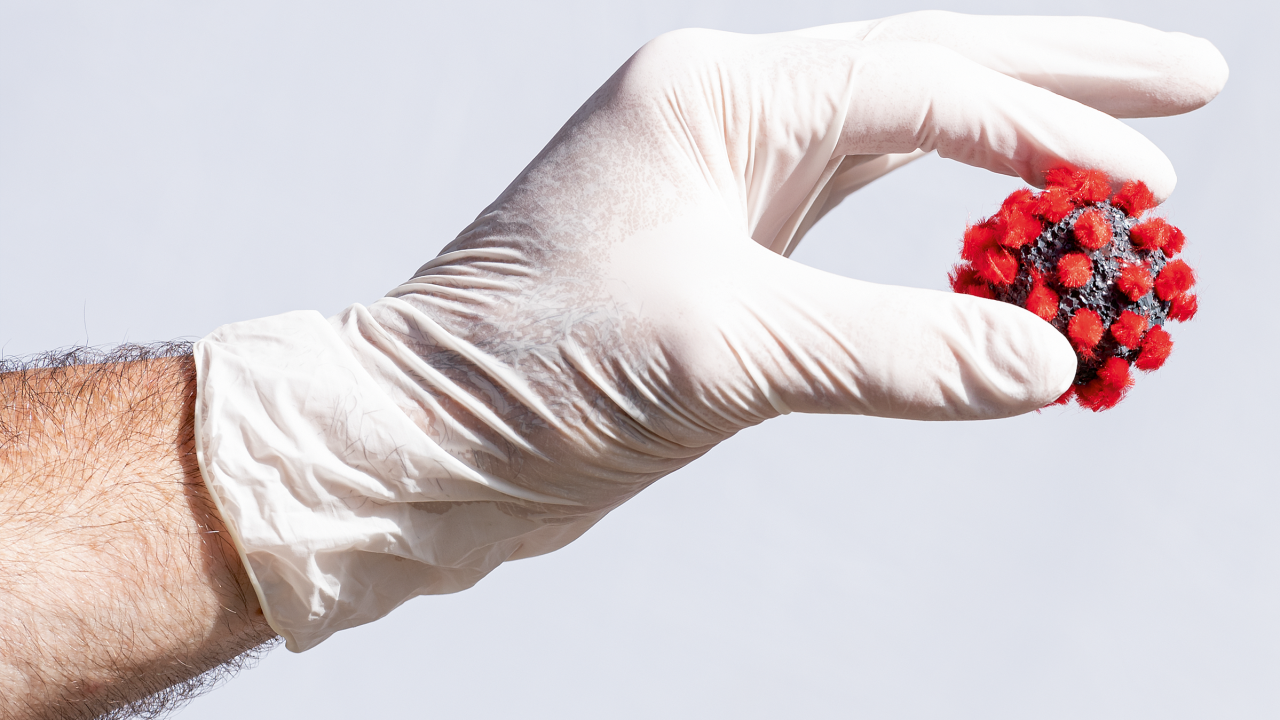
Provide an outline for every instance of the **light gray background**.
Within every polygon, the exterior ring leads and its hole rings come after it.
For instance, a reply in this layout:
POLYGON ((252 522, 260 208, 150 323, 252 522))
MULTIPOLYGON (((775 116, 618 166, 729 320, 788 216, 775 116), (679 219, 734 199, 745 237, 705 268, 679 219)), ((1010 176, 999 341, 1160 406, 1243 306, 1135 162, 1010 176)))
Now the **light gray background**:
MULTIPOLYGON (((641 495, 562 552, 505 566, 468 593, 415 600, 382 622, 341 634, 301 657, 282 651, 181 713, 182 720, 291 717, 556 718, 1280 718, 1280 492, 1274 444, 1277 377, 1274 152, 1277 12, 1267 3, 1078 2, 1049 9, 1113 16, 1211 38, 1231 63, 1232 79, 1217 101, 1191 116, 1134 122, 1171 156, 1181 180, 1166 214, 1190 236, 1187 256, 1201 274, 1201 317, 1174 330, 1177 350, 1163 371, 1142 379, 1123 406, 1103 414, 1057 409, 1007 421, 950 425, 793 415, 748 431, 641 495)), ((8 356, 74 344, 197 338, 223 323, 305 308, 333 313, 351 302, 372 302, 433 255, 508 183, 577 106, 647 38, 686 25, 756 33, 893 14, 919 7, 896 2, 646 0, 632 3, 0 2, 0 345, 8 356)), ((795 260, 872 281, 943 289, 965 223, 989 213, 1018 182, 930 157, 858 193, 810 233, 795 260)), ((1029 3, 939 2, 940 7, 977 13, 1036 12, 1029 3)))

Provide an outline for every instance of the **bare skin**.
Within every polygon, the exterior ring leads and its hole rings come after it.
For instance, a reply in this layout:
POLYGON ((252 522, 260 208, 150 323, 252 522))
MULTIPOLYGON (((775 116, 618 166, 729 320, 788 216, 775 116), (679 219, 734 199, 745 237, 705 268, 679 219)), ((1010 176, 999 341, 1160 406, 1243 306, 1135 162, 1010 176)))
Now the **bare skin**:
POLYGON ((201 676, 275 639, 200 475, 193 448, 194 368, 190 357, 160 357, 128 361, 0 373, 0 616, 0 719, 123 717, 141 711, 149 714, 199 693, 211 676, 201 676))

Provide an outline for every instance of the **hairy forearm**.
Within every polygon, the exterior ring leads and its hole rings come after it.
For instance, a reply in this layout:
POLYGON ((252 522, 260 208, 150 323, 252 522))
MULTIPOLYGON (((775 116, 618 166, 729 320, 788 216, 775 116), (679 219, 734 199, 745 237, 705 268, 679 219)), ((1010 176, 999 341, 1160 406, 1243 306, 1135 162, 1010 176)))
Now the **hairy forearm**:
POLYGON ((192 687, 182 685, 275 637, 264 621, 253 591, 201 479, 193 444, 194 367, 189 357, 160 357, 55 368, 29 369, 0 374, 0 718, 76 718, 126 712, 129 706, 178 685, 178 698, 192 687))

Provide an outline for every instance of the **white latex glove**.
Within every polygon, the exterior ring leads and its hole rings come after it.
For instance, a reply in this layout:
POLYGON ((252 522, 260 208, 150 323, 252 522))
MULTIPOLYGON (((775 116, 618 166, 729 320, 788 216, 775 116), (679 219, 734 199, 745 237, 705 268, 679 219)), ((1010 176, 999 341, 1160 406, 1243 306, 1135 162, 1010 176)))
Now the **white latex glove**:
POLYGON ((744 428, 788 412, 854 413, 925 421, 1008 417, 1040 407, 1065 391, 1075 372, 1074 353, 1056 329, 1018 307, 951 293, 877 285, 827 274, 785 259, 805 230, 849 192, 926 151, 1039 184, 1044 170, 1064 162, 1102 169, 1118 181, 1141 179, 1163 200, 1176 184, 1171 164, 1150 142, 1111 116, 1169 116, 1212 100, 1227 78, 1226 64, 1208 41, 1115 21, 1078 18, 986 18, 929 12, 759 37, 693 29, 664 35, 643 47, 589 100, 497 200, 412 279, 369 307, 354 305, 333 319, 306 311, 225 326, 198 343, 197 435, 202 469, 249 568, 271 623, 294 651, 308 649, 340 629, 377 619, 413 595, 464 590, 504 561, 545 553, 569 543, 616 506, 744 428))

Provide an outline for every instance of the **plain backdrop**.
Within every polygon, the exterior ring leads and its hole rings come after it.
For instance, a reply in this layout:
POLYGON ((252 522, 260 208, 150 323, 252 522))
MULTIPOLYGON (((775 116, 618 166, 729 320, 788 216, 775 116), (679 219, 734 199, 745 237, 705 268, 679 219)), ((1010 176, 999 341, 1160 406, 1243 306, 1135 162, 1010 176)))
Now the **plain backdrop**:
MULTIPOLYGON (((976 0, 934 6, 979 14, 1034 12, 1107 15, 1210 38, 1231 63, 1231 80, 1217 101, 1189 116, 1133 122, 1171 157, 1181 181, 1164 213, 1190 237, 1186 255, 1201 275, 1201 316, 1176 328, 1172 359, 1110 413, 1055 409, 1010 420, 950 425, 794 414, 743 433, 630 502, 564 551, 504 566, 467 593, 414 600, 381 622, 340 634, 303 656, 281 650, 180 713, 182 720, 280 718, 1093 718, 1280 718, 1280 475, 1276 445, 1276 245, 1274 184, 1278 20, 1271 3, 1080 2, 1054 5, 976 0)), ((25 355, 61 346, 197 338, 224 323, 304 308, 332 314, 351 302, 371 303, 432 256, 504 188, 587 96, 649 37, 685 26, 763 33, 922 9, 902 2, 647 0, 643 2, 0 2, 0 344, 5 355, 25 355)), ((810 232, 794 260, 865 280, 943 289, 965 224, 991 212, 1018 181, 929 157, 859 192, 810 232)))

